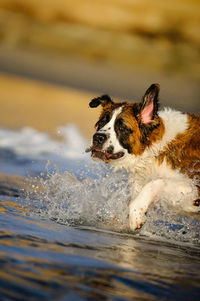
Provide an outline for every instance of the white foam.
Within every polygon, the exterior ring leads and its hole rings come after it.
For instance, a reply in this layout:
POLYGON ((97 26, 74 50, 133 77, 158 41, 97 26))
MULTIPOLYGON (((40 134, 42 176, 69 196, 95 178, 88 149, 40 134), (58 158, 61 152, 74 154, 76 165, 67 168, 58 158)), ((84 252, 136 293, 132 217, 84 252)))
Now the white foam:
POLYGON ((15 154, 32 156, 37 158, 39 157, 43 157, 48 154, 54 154, 59 155, 63 157, 73 159, 82 158, 85 156, 84 151, 87 145, 87 141, 84 139, 79 130, 75 125, 70 124, 64 127, 58 128, 58 134, 63 137, 63 141, 58 141, 51 139, 49 135, 45 133, 40 132, 35 129, 29 127, 25 127, 18 131, 11 130, 7 129, 0 129, 0 148, 9 149, 16 153, 15 154))

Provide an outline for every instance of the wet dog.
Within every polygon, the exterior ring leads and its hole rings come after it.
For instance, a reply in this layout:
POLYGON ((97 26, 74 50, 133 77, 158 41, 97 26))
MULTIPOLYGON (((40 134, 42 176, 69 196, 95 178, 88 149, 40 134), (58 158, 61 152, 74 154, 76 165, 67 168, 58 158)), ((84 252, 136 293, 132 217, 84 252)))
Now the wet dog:
POLYGON ((158 93, 160 88, 158 84, 152 84, 147 90, 141 102, 139 103, 128 103, 126 102, 116 103, 107 95, 95 98, 89 104, 91 108, 102 106, 102 110, 100 117, 95 126, 96 131, 93 137, 92 144, 86 151, 91 152, 91 155, 94 160, 102 160, 106 163, 111 163, 116 169, 125 168, 130 174, 130 178, 134 180, 134 186, 131 190, 131 200, 129 206, 129 219, 130 229, 134 230, 141 227, 146 218, 146 213, 150 204, 161 199, 167 194, 168 200, 172 205, 176 205, 182 210, 190 212, 199 212, 200 206, 200 115, 184 113, 168 108, 159 111, 158 93))

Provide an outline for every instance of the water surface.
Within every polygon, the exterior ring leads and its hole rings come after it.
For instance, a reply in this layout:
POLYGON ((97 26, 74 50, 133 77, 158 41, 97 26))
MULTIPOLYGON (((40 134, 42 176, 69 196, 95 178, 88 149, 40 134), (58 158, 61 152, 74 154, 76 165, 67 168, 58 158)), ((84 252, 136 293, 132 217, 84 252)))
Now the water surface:
POLYGON ((106 165, 93 163, 89 157, 83 153, 87 143, 73 125, 60 129, 64 141, 54 141, 45 134, 26 127, 19 131, 12 131, 5 129, 0 129, 0 169, 1 173, 0 182, 0 221, 1 225, 0 236, 0 300, 200 300, 200 220, 198 215, 174 211, 166 205, 165 201, 151 207, 147 215, 147 222, 142 228, 134 233, 130 233, 127 222, 127 204, 129 200, 129 187, 127 183, 127 175, 125 171, 114 172, 106 165))

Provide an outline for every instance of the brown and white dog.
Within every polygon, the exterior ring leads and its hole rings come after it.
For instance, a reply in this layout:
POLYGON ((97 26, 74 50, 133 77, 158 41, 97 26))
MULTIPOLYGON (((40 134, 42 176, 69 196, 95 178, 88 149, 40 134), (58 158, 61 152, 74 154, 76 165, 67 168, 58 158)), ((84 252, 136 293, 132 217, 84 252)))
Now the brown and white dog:
POLYGON ((145 93, 141 103, 114 103, 108 95, 104 95, 93 99, 89 105, 92 108, 102 105, 102 111, 99 119, 95 126, 96 132, 93 137, 92 145, 87 151, 91 151, 91 155, 93 159, 102 160, 106 163, 111 163, 116 169, 123 168, 129 171, 131 179, 134 179, 134 185, 129 206, 129 220, 131 231, 139 228, 146 220, 145 214, 149 206, 153 201, 161 199, 167 195, 168 201, 173 205, 178 205, 180 209, 190 212, 199 212, 200 206, 200 114, 188 114, 166 108, 158 112, 158 105, 159 84, 152 84, 145 93))

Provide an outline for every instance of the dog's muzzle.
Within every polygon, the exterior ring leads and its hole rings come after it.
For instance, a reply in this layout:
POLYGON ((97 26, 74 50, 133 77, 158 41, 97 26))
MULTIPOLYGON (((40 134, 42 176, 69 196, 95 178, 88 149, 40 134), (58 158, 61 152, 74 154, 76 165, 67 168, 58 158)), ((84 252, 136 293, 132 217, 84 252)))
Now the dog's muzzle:
POLYGON ((104 144, 108 138, 108 137, 106 134, 102 133, 95 133, 93 137, 93 144, 90 148, 86 149, 86 152, 91 152, 91 155, 93 159, 98 159, 102 160, 106 163, 107 163, 111 160, 113 160, 118 159, 124 156, 124 152, 120 152, 116 153, 113 152, 114 149, 113 146, 109 146, 108 149, 104 150, 102 150, 104 144))
POLYGON ((101 149, 103 146, 103 145, 107 139, 107 138, 106 134, 100 133, 95 133, 93 136, 93 146, 101 149))

